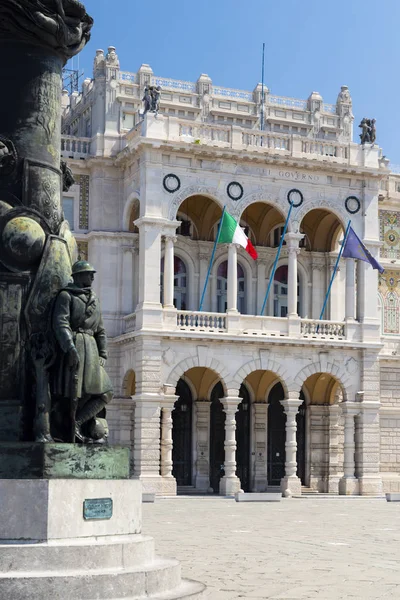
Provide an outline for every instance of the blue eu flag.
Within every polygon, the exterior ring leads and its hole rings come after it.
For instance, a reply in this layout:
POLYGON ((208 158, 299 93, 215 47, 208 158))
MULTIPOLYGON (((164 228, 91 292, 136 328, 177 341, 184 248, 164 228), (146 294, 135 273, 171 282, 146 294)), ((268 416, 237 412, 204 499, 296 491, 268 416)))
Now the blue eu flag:
POLYGON ((385 270, 371 254, 358 237, 352 228, 350 227, 343 251, 342 256, 344 257, 357 259, 370 263, 373 269, 377 269, 381 274, 385 270))

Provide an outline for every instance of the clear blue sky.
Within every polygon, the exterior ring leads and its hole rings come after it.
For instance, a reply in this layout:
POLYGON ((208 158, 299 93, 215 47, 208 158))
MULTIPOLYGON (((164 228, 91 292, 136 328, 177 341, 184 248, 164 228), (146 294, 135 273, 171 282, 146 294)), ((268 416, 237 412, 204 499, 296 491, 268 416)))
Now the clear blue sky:
POLYGON ((377 141, 392 163, 400 164, 400 120, 398 116, 400 95, 400 34, 400 0, 209 0, 192 1, 186 0, 153 1, 123 0, 82 0, 95 22, 91 40, 80 56, 80 66, 90 78, 96 49, 114 45, 118 53, 122 70, 135 72, 142 63, 149 63, 156 75, 194 81, 202 73, 207 73, 216 85, 252 90, 261 79, 261 58, 262 42, 266 43, 265 83, 274 94, 306 99, 312 91, 319 91, 327 103, 335 103, 341 85, 348 85, 352 96, 355 117, 354 138, 358 141, 358 124, 363 116, 377 119, 377 141))

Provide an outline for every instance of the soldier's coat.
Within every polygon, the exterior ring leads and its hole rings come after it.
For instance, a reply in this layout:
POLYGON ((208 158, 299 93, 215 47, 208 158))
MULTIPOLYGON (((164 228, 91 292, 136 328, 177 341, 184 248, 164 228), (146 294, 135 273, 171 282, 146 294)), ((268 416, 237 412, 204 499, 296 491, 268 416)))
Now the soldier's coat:
POLYGON ((107 359, 106 340, 106 335, 101 314, 99 299, 91 289, 83 289, 71 283, 58 294, 55 302, 52 319, 52 327, 60 348, 60 360, 56 361, 57 367, 54 371, 53 382, 53 393, 60 396, 71 397, 72 372, 67 360, 67 353, 73 342, 79 355, 78 382, 78 397, 100 395, 112 390, 112 384, 104 368, 100 366, 99 357, 107 359))

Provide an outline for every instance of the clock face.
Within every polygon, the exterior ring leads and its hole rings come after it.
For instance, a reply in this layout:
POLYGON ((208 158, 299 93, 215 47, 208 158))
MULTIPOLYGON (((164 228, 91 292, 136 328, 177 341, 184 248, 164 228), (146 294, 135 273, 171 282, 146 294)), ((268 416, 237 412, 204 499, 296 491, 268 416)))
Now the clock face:
POLYGON ((232 182, 228 184, 227 189, 227 193, 229 197, 233 200, 238 200, 242 198, 243 194, 243 188, 241 184, 237 182, 232 182))
POLYGON ((287 197, 289 203, 292 203, 294 208, 298 207, 302 204, 304 199, 301 191, 296 189, 293 189, 288 192, 287 197))
POLYGON ((169 174, 164 177, 163 182, 163 186, 166 191, 170 193, 174 193, 175 191, 179 190, 181 184, 179 179, 176 175, 172 174, 169 174))
POLYGON ((345 204, 346 210, 351 214, 353 214, 357 213, 360 209, 360 202, 358 198, 354 196, 350 196, 345 200, 345 204))

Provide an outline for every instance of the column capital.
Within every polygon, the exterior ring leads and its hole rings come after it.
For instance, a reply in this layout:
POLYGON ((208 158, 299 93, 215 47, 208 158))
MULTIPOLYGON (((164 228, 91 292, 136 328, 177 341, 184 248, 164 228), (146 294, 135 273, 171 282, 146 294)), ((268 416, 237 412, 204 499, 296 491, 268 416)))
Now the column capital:
POLYGON ((167 233, 166 235, 165 232, 163 236, 165 241, 166 242, 170 242, 173 244, 175 244, 177 241, 177 236, 171 233, 167 233))
POLYGON ((222 398, 221 397, 221 402, 223 405, 225 413, 226 412, 230 412, 234 410, 236 412, 240 403, 243 399, 238 396, 226 396, 222 398))
POLYGON ((296 414, 303 401, 298 397, 290 397, 281 401, 281 403, 283 407, 286 414, 292 413, 296 414))
POLYGON ((287 232, 285 236, 285 240, 289 251, 294 250, 299 250, 299 245, 300 241, 304 238, 304 234, 297 233, 291 232, 287 232))

